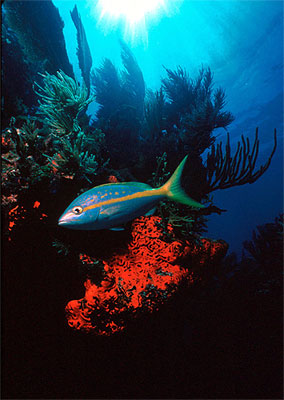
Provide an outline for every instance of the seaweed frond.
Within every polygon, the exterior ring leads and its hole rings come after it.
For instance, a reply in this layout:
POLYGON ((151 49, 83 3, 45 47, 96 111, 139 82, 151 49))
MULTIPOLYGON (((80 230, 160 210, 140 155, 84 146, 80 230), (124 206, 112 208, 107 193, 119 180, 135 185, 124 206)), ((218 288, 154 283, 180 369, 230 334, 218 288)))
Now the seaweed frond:
POLYGON ((165 68, 167 74, 167 78, 162 79, 162 87, 168 99, 171 106, 171 110, 173 114, 180 114, 184 113, 189 110, 190 105, 194 100, 194 88, 193 81, 190 79, 186 70, 178 66, 176 70, 172 70, 165 68))
MULTIPOLYGON (((251 240, 243 241, 243 249, 241 261, 235 253, 231 253, 222 261, 215 277, 224 290, 228 290, 228 295, 231 296, 232 290, 236 298, 241 297, 247 299, 252 298, 259 309, 259 304, 264 305, 263 301, 266 297, 268 304, 269 319, 271 314, 273 314, 279 303, 280 308, 276 315, 279 322, 279 332, 282 332, 282 322, 281 317, 282 313, 283 293, 283 213, 276 217, 274 221, 257 226, 253 231, 251 240)), ((270 331, 271 323, 267 324, 267 326, 270 331)), ((256 319, 260 315, 256 312, 256 319)), ((245 300, 244 304, 248 303, 245 300)))
POLYGON ((128 46, 122 41, 120 41, 121 49, 121 56, 123 64, 125 69, 121 74, 122 78, 122 85, 123 91, 125 91, 128 99, 130 100, 130 104, 134 105, 137 110, 141 119, 143 116, 144 105, 145 89, 145 84, 142 72, 134 56, 128 46))
POLYGON ((92 59, 91 54, 86 35, 84 27, 79 13, 78 12, 76 4, 70 14, 77 31, 77 42, 78 46, 77 49, 77 53, 79 64, 86 87, 90 90, 90 72, 92 65, 92 59))
POLYGON ((92 71, 91 79, 95 89, 96 97, 96 101, 100 106, 99 110, 97 114, 98 118, 104 120, 108 118, 115 113, 120 104, 121 90, 120 81, 119 77, 118 72, 114 65, 109 59, 105 58, 102 62, 101 66, 92 71))
POLYGON ((154 92, 151 90, 147 90, 145 101, 144 109, 144 113, 146 122, 146 138, 152 142, 156 139, 159 134, 165 127, 165 97, 161 88, 159 91, 154 92))
POLYGON ((270 286, 273 284, 278 282, 280 286, 282 286, 283 270, 283 219, 284 215, 282 214, 275 218, 274 222, 268 223, 258 226, 256 230, 253 231, 252 240, 248 240, 243 243, 244 249, 243 260, 250 268, 254 267, 259 269, 261 273, 262 279, 266 277, 266 286, 270 286))
POLYGON ((58 140, 57 146, 58 152, 53 157, 46 155, 53 168, 61 174, 82 179, 82 178, 87 179, 88 182, 91 182, 88 176, 95 176, 99 168, 99 164, 97 159, 96 154, 91 154, 89 150, 87 150, 86 136, 83 132, 79 132, 74 139, 69 136, 57 138, 58 140))
POLYGON ((213 75, 210 69, 201 68, 196 79, 191 79, 185 69, 179 67, 174 71, 167 69, 166 70, 168 76, 162 80, 162 87, 166 95, 167 100, 166 107, 166 116, 169 130, 175 125, 179 130, 181 139, 191 153, 202 154, 202 152, 214 143, 215 139, 212 135, 213 130, 220 127, 226 128, 234 119, 231 113, 221 111, 225 105, 225 92, 222 88, 213 89, 213 75))
POLYGON ((34 88, 35 92, 41 99, 39 102, 40 105, 39 110, 41 114, 45 117, 45 121, 53 134, 60 136, 80 131, 80 118, 90 103, 94 100, 93 96, 88 96, 88 90, 84 83, 81 87, 78 82, 65 74, 63 71, 58 71, 56 75, 51 75, 46 72, 45 74, 40 74, 43 78, 44 87, 42 87, 37 83, 35 83, 36 89, 34 88))
MULTIPOLYGON (((113 165, 120 168, 126 166, 125 162, 128 158, 129 147, 137 150, 139 145, 139 140, 144 114, 144 107, 145 85, 142 73, 133 55, 128 47, 121 41, 121 54, 124 70, 118 71, 109 59, 105 59, 100 67, 95 70, 92 74, 92 82, 94 86, 96 96, 96 100, 100 107, 97 114, 97 127, 101 128, 106 135, 106 139, 113 165)), ((139 151, 132 155, 132 160, 135 163, 139 157, 139 151)))
POLYGON ((16 119, 12 117, 8 128, 3 133, 4 142, 7 141, 8 145, 1 157, 3 164, 3 175, 9 180, 6 184, 7 188, 16 186, 19 191, 22 187, 27 188, 32 184, 40 181, 43 177, 48 175, 50 171, 50 167, 46 165, 46 160, 42 152, 42 150, 44 143, 44 138, 40 135, 41 131, 38 126, 35 120, 28 120, 19 128, 15 127, 16 119))
POLYGON ((92 73, 92 82, 95 88, 96 96, 96 100, 100 105, 100 109, 98 113, 98 118, 110 119, 114 116, 118 115, 126 107, 135 109, 138 118, 142 120, 144 107, 145 85, 142 72, 132 53, 125 43, 121 41, 121 56, 124 67, 124 70, 119 72, 114 65, 109 59, 104 59, 101 66, 92 73))
POLYGON ((206 166, 207 176, 207 184, 206 193, 208 193, 218 189, 224 189, 249 183, 253 183, 262 176, 269 166, 277 146, 276 129, 274 129, 274 145, 272 151, 265 164, 256 169, 255 168, 259 150, 258 128, 256 128, 255 137, 253 146, 250 146, 249 138, 245 138, 241 135, 241 141, 238 142, 237 149, 234 155, 231 154, 231 150, 229 132, 227 135, 227 141, 225 149, 225 153, 222 149, 222 142, 212 146, 210 151, 207 156, 206 166))

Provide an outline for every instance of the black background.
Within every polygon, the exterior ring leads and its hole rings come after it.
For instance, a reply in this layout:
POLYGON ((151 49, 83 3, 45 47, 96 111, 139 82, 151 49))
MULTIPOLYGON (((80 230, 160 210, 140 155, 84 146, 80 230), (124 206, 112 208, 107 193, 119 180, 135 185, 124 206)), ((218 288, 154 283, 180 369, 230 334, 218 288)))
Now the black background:
POLYGON ((110 337, 102 337, 75 332, 68 327, 64 312, 67 301, 81 298, 84 294, 83 280, 76 265, 68 265, 65 258, 50 249, 42 239, 40 230, 22 236, 16 246, 5 242, 2 253, 2 398, 173 398, 282 398, 282 307, 279 297, 262 298, 245 296, 235 287, 219 291, 210 296, 194 296, 189 289, 183 290, 156 313, 131 322, 125 331, 110 337))

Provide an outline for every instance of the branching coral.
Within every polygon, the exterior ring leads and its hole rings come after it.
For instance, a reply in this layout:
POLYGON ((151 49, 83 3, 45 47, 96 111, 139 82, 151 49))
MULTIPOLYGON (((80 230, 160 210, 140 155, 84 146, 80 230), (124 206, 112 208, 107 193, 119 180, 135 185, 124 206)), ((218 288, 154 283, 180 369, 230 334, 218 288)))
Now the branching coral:
MULTIPOLYGON (((174 231, 179 237, 184 238, 189 238, 193 239, 207 230, 206 225, 207 220, 204 215, 199 212, 192 210, 190 207, 171 202, 166 201, 159 203, 158 209, 158 213, 163 219, 164 223, 169 224, 173 227, 174 231)), ((216 211, 208 211, 208 215, 209 214, 216 211)))
POLYGON ((244 242, 244 248, 249 256, 249 258, 253 259, 257 264, 257 265, 262 267, 265 274, 271 277, 276 273, 282 271, 283 257, 283 219, 284 215, 283 214, 275 218, 274 223, 267 223, 263 225, 257 226, 257 230, 253 232, 253 236, 252 240, 244 242))
POLYGON ((213 145, 210 152, 207 156, 206 166, 207 176, 207 187, 205 191, 207 193, 219 189, 225 189, 231 187, 255 182, 268 169, 277 146, 276 134, 276 130, 274 130, 274 146, 270 155, 266 163, 255 170, 255 167, 258 155, 259 148, 258 129, 256 129, 254 144, 250 148, 250 143, 248 138, 241 137, 242 143, 238 141, 237 149, 234 155, 231 154, 231 149, 230 145, 229 134, 227 134, 227 141, 224 155, 222 149, 222 141, 217 146, 213 145))
MULTIPOLYGON (((79 132, 74 139, 63 137, 58 138, 58 143, 57 145, 58 153, 52 156, 46 156, 49 160, 55 172, 65 176, 70 176, 78 178, 83 178, 90 182, 87 176, 95 176, 99 168, 99 166, 96 154, 91 154, 91 151, 98 153, 97 149, 92 146, 87 150, 89 142, 86 142, 84 132, 79 132)), ((95 145, 97 141, 94 139, 95 145)))
POLYGON ((154 92, 151 90, 147 90, 145 101, 145 111, 144 109, 146 123, 147 127, 144 134, 145 138, 153 143, 157 139, 157 135, 165 128, 165 98, 162 89, 158 91, 154 92))
POLYGON ((152 178, 150 182, 151 186, 156 187, 160 187, 166 182, 170 175, 170 172, 167 171, 167 154, 164 152, 162 155, 157 157, 157 166, 155 172, 152 173, 152 178))
POLYGON ((162 80, 162 87, 166 94, 169 101, 169 111, 171 111, 172 116, 177 122, 179 118, 178 117, 183 114, 190 111, 190 109, 193 103, 196 100, 194 95, 198 90, 201 84, 201 79, 199 79, 195 82, 190 79, 187 72, 179 66, 176 71, 165 68, 168 76, 162 80))
POLYGON ((100 67, 95 70, 92 74, 92 82, 94 86, 96 94, 96 100, 100 107, 97 114, 103 121, 111 117, 111 115, 115 113, 118 108, 120 104, 120 97, 121 91, 119 75, 117 70, 112 62, 108 59, 104 59, 100 67))
POLYGON ((198 76, 195 80, 191 79, 186 71, 179 66, 176 71, 166 69, 168 76, 162 80, 162 86, 168 100, 166 105, 167 115, 167 121, 169 125, 169 130, 175 124, 180 131, 180 136, 185 146, 188 146, 189 151, 200 154, 216 140, 212 136, 212 131, 216 128, 228 126, 233 120, 233 115, 229 112, 222 112, 225 102, 225 92, 220 88, 213 90, 213 75, 210 69, 201 69, 198 76))
POLYGON ((80 118, 90 103, 94 100, 93 97, 88 95, 88 91, 85 85, 80 86, 78 82, 66 75, 63 71, 57 72, 57 76, 48 74, 41 75, 43 78, 44 87, 41 87, 37 82, 35 91, 41 99, 39 109, 40 113, 44 115, 45 121, 53 133, 58 136, 80 131, 80 118))
MULTIPOLYGON (((236 255, 232 254, 225 258, 222 263, 222 267, 218 271, 217 278, 223 287, 231 292, 233 288, 236 298, 255 298, 258 305, 265 299, 273 302, 269 304, 269 315, 276 305, 281 303, 281 310, 278 320, 280 322, 280 314, 282 315, 283 291, 283 214, 281 214, 272 222, 257 226, 252 235, 252 239, 243 242, 243 251, 241 260, 238 261, 236 255)), ((280 329, 282 330, 282 323, 280 329)))
POLYGON ((37 84, 36 92, 41 98, 40 111, 45 117, 45 124, 38 118, 12 118, 10 125, 4 132, 2 142, 4 153, 2 157, 4 167, 5 197, 30 189, 35 184, 46 182, 51 191, 51 185, 58 183, 62 177, 68 179, 75 179, 92 185, 98 171, 102 172, 107 164, 105 145, 105 135, 100 129, 94 128, 87 124, 85 110, 92 98, 88 96, 88 92, 85 86, 81 87, 78 83, 61 71, 55 76, 47 73, 43 76, 44 88, 37 84), (81 121, 84 128, 85 132, 80 128, 81 121))
POLYGON ((121 40, 121 56, 122 60, 125 70, 121 72, 122 82, 122 88, 125 95, 125 102, 132 105, 138 110, 138 116, 141 120, 143 117, 144 108, 145 86, 143 75, 141 70, 131 51, 125 43, 121 40))
POLYGON ((62 137, 57 137, 50 135, 46 136, 45 130, 39 127, 38 122, 28 120, 18 128, 15 127, 16 120, 12 118, 10 126, 3 132, 2 143, 3 183, 3 192, 6 196, 30 189, 34 185, 44 180, 50 185, 54 178, 60 181, 60 178, 75 179, 87 183, 92 184, 98 173, 104 171, 109 160, 104 161, 103 149, 104 147, 104 134, 98 129, 91 130, 87 134, 81 131, 73 136, 69 135, 62 137))
POLYGON ((105 59, 100 67, 95 70, 92 75, 92 82, 95 88, 96 96, 96 100, 100 105, 100 109, 98 113, 98 118, 108 119, 117 114, 126 107, 135 109, 137 117, 141 119, 143 115, 145 91, 145 85, 142 73, 133 55, 128 47, 121 40, 121 54, 124 70, 119 72, 117 70, 113 64, 109 59, 105 59))
POLYGON ((2 157, 4 178, 7 182, 4 189, 10 190, 10 188, 17 186, 19 190, 32 184, 40 180, 45 174, 49 174, 50 170, 49 166, 46 164, 46 160, 42 153, 43 138, 39 135, 40 131, 35 121, 31 121, 29 120, 20 127, 22 128, 16 128, 15 124, 16 120, 12 117, 9 128, 5 130, 3 138, 10 144, 5 151, 4 147, 2 157))
MULTIPOLYGON (((121 41, 121 55, 124 67, 124 70, 118 71, 110 60, 105 59, 100 67, 95 70, 92 74, 92 81, 95 90, 96 100, 100 106, 97 116, 98 116, 97 126, 103 130, 106 134, 106 139, 112 159, 116 167, 125 166, 125 160, 129 157, 126 153, 126 147, 137 149, 139 142, 139 136, 142 126, 144 107, 145 86, 142 73, 133 55, 128 47, 121 41)), ((135 161, 135 154, 132 154, 133 161, 135 161)))

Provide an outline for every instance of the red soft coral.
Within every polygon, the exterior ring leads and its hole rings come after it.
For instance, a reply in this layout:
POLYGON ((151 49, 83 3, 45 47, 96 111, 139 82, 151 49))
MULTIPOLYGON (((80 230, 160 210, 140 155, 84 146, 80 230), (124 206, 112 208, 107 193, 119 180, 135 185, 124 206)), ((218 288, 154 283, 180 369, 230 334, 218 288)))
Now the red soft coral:
MULTIPOLYGON (((198 278, 191 270, 180 265, 186 259, 197 262, 201 265, 225 250, 227 245, 223 242, 214 242, 207 239, 202 239, 202 245, 194 245, 188 241, 182 241, 177 239, 174 234, 171 225, 164 227, 160 217, 153 216, 151 217, 142 217, 134 221, 132 225, 132 238, 126 251, 116 252, 107 259, 102 261, 104 270, 104 277, 100 285, 92 283, 90 279, 85 280, 86 293, 83 299, 70 301, 66 307, 68 323, 73 328, 102 335, 108 335, 124 329, 130 316, 137 315, 138 311, 146 311, 151 312, 158 309, 160 305, 168 299, 180 286, 182 282, 186 282, 190 285, 198 278)), ((83 263, 95 264, 96 260, 81 253, 80 258, 83 263)))

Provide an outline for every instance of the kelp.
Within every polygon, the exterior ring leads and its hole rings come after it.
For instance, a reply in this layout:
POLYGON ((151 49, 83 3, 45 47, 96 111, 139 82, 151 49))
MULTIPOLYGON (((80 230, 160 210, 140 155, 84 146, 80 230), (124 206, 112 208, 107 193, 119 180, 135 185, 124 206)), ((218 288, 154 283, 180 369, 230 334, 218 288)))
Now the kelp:
POLYGON ((59 136, 65 135, 74 132, 80 132, 80 121, 89 104, 93 101, 93 97, 88 95, 88 91, 84 83, 80 86, 78 82, 65 74, 63 71, 58 71, 56 75, 51 75, 47 73, 42 74, 44 86, 43 87, 36 83, 35 84, 35 92, 41 99, 39 102, 39 111, 44 117, 45 122, 49 127, 52 133, 59 136))
POLYGON ((272 151, 265 164, 256 169, 256 165, 259 149, 258 128, 256 128, 254 144, 251 146, 249 139, 241 135, 241 141, 238 141, 237 148, 233 156, 231 150, 229 133, 227 133, 227 141, 224 152, 222 149, 222 142, 211 147, 211 151, 208 153, 206 162, 207 182, 207 187, 205 192, 208 193, 218 189, 224 189, 249 183, 251 184, 261 177, 268 168, 270 164, 277 147, 276 128, 274 131, 274 145, 272 151))
POLYGON ((79 64, 81 71, 85 84, 90 92, 90 73, 92 65, 92 58, 85 31, 82 21, 77 9, 76 4, 74 8, 70 13, 72 19, 77 31, 77 53, 79 64))

